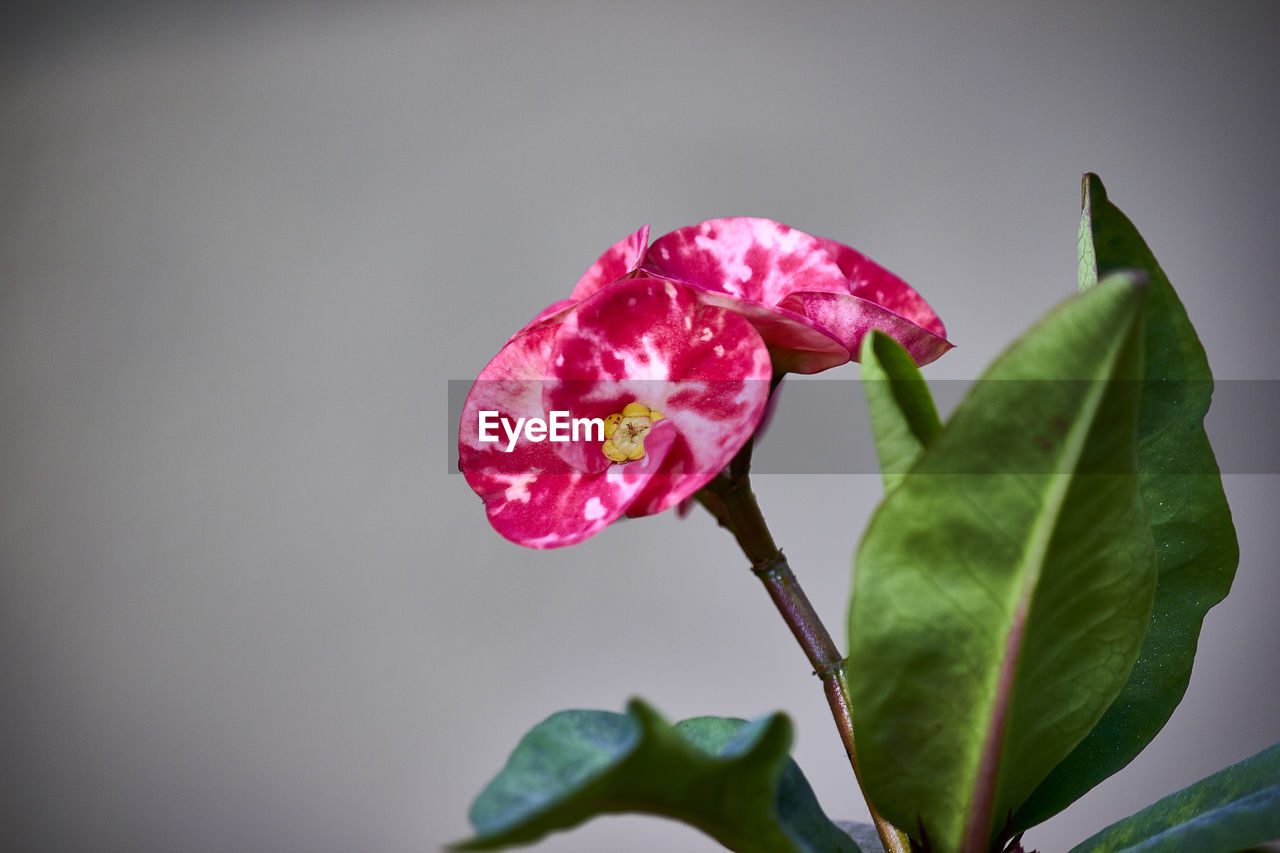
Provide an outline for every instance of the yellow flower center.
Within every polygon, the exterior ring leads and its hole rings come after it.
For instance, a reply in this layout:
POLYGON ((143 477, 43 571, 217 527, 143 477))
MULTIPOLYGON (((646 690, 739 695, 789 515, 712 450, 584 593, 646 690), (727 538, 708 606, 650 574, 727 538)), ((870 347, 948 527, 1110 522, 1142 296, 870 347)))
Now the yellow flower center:
POLYGON ((604 455, 612 461, 622 463, 638 460, 645 456, 643 440, 653 424, 665 416, 640 402, 631 402, 621 412, 612 414, 605 419, 604 428, 606 439, 601 447, 604 455))

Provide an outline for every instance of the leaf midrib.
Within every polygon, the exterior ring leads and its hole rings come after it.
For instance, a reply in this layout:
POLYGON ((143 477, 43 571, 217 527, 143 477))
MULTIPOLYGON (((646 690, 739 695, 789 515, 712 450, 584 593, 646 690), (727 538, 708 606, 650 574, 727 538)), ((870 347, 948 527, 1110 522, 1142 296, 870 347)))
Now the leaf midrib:
POLYGON ((1071 461, 1071 472, 1051 474, 1053 485, 1032 526, 1031 545, 1019 567, 1019 574, 1025 578, 1006 641, 1006 653, 1002 661, 997 686, 1008 685, 1007 691, 999 691, 989 717, 990 722, 979 759, 978 776, 965 825, 962 850, 978 853, 986 850, 998 785, 1000 761, 1007 729, 1008 713, 1017 675, 1017 665, 1025 635, 1026 618, 1057 523, 1071 486, 1078 475, 1075 471, 1103 400, 1106 396, 1117 361, 1132 337, 1126 333, 1112 349, 1092 380, 1082 413, 1068 433, 1059 460, 1071 461))

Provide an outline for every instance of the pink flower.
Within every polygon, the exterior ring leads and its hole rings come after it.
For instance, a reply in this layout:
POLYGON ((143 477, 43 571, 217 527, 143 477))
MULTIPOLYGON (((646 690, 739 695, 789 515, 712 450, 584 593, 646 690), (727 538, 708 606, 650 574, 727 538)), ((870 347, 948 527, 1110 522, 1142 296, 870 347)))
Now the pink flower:
POLYGON ((579 543, 622 516, 657 514, 692 495, 723 469, 756 429, 769 395, 771 368, 767 347, 751 325, 733 312, 703 302, 693 290, 667 281, 641 276, 598 287, 584 297, 549 309, 510 339, 480 374, 465 403, 459 434, 460 468, 484 503, 491 525, 507 539, 532 548, 550 548, 579 543), (528 426, 533 418, 551 425, 558 416, 564 442, 528 426), (575 439, 568 424, 575 420, 583 427, 575 439))
POLYGON ((710 220, 665 234, 649 246, 647 225, 612 247, 586 272, 569 298, 546 310, 553 313, 623 276, 654 276, 681 283, 698 290, 704 301, 733 310, 751 321, 772 352, 775 372, 815 373, 856 359, 865 334, 875 328, 897 339, 921 366, 933 361, 951 348, 943 324, 923 298, 903 280, 846 245, 811 235, 768 219, 739 217, 710 220))

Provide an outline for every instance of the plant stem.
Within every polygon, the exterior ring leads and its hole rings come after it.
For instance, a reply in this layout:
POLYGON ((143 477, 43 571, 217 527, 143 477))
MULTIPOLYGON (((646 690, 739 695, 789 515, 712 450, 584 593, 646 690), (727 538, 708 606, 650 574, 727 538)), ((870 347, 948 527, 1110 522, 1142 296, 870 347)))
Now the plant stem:
POLYGON ((889 853, 911 853, 913 848, 907 836, 883 818, 865 795, 856 756, 847 682, 843 670, 843 657, 804 592, 768 528, 750 485, 748 472, 752 445, 750 441, 731 465, 728 475, 717 476, 697 498, 735 537, 744 554, 752 562, 752 571, 763 583, 770 597, 821 680, 826 698, 852 767, 885 850, 889 853))

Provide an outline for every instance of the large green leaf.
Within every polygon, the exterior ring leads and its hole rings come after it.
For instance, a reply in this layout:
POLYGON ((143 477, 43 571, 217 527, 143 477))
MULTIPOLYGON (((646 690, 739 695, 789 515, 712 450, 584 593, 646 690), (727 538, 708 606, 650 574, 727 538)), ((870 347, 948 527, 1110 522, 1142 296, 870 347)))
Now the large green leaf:
POLYGON ((1275 744, 1253 756, 1201 780, 1106 828, 1073 849, 1071 853, 1117 853, 1123 851, 1150 853, 1181 853, 1186 850, 1201 853, 1228 853, 1256 844, 1280 838, 1280 744, 1275 744))
POLYGON ((801 771, 788 756, 793 730, 787 717, 778 713, 749 722, 715 717, 694 718, 671 726, 644 702, 632 700, 625 714, 583 710, 558 712, 530 731, 521 741, 503 769, 474 802, 469 815, 478 835, 456 849, 492 849, 527 843, 605 813, 643 812, 675 818, 702 830, 732 850, 753 853, 856 853, 861 850, 848 834, 825 817, 801 771))
POLYGON ((1080 289, 1092 287, 1099 276, 1117 268, 1140 268, 1146 272, 1150 286, 1145 320, 1143 389, 1140 404, 1138 438, 1139 489, 1156 544, 1158 582, 1148 633, 1127 684, 1094 730, 1042 784, 1014 818, 1015 829, 1025 828, 1047 819, 1132 760, 1163 727, 1184 694, 1189 679, 1201 625, 1206 612, 1228 594, 1239 556, 1236 536, 1213 453, 1202 425, 1212 391, 1212 379, 1204 351, 1183 307, 1145 242, 1125 215, 1109 201, 1098 176, 1085 175, 1079 239, 1080 289))
POLYGON ((867 399, 871 425, 886 491, 896 486, 924 449, 936 438, 942 427, 937 410, 924 379, 908 352, 894 338, 874 329, 863 340, 860 356, 862 381, 867 399))
POLYGON ((1007 350, 981 378, 910 472, 881 503, 858 550, 850 620, 850 656, 846 664, 858 752, 866 791, 885 817, 937 851, 983 850, 1051 769, 1092 729, 1127 678, 1147 627, 1155 579, 1153 546, 1133 474, 1144 286, 1127 276, 1117 275, 1060 306, 1007 350))

